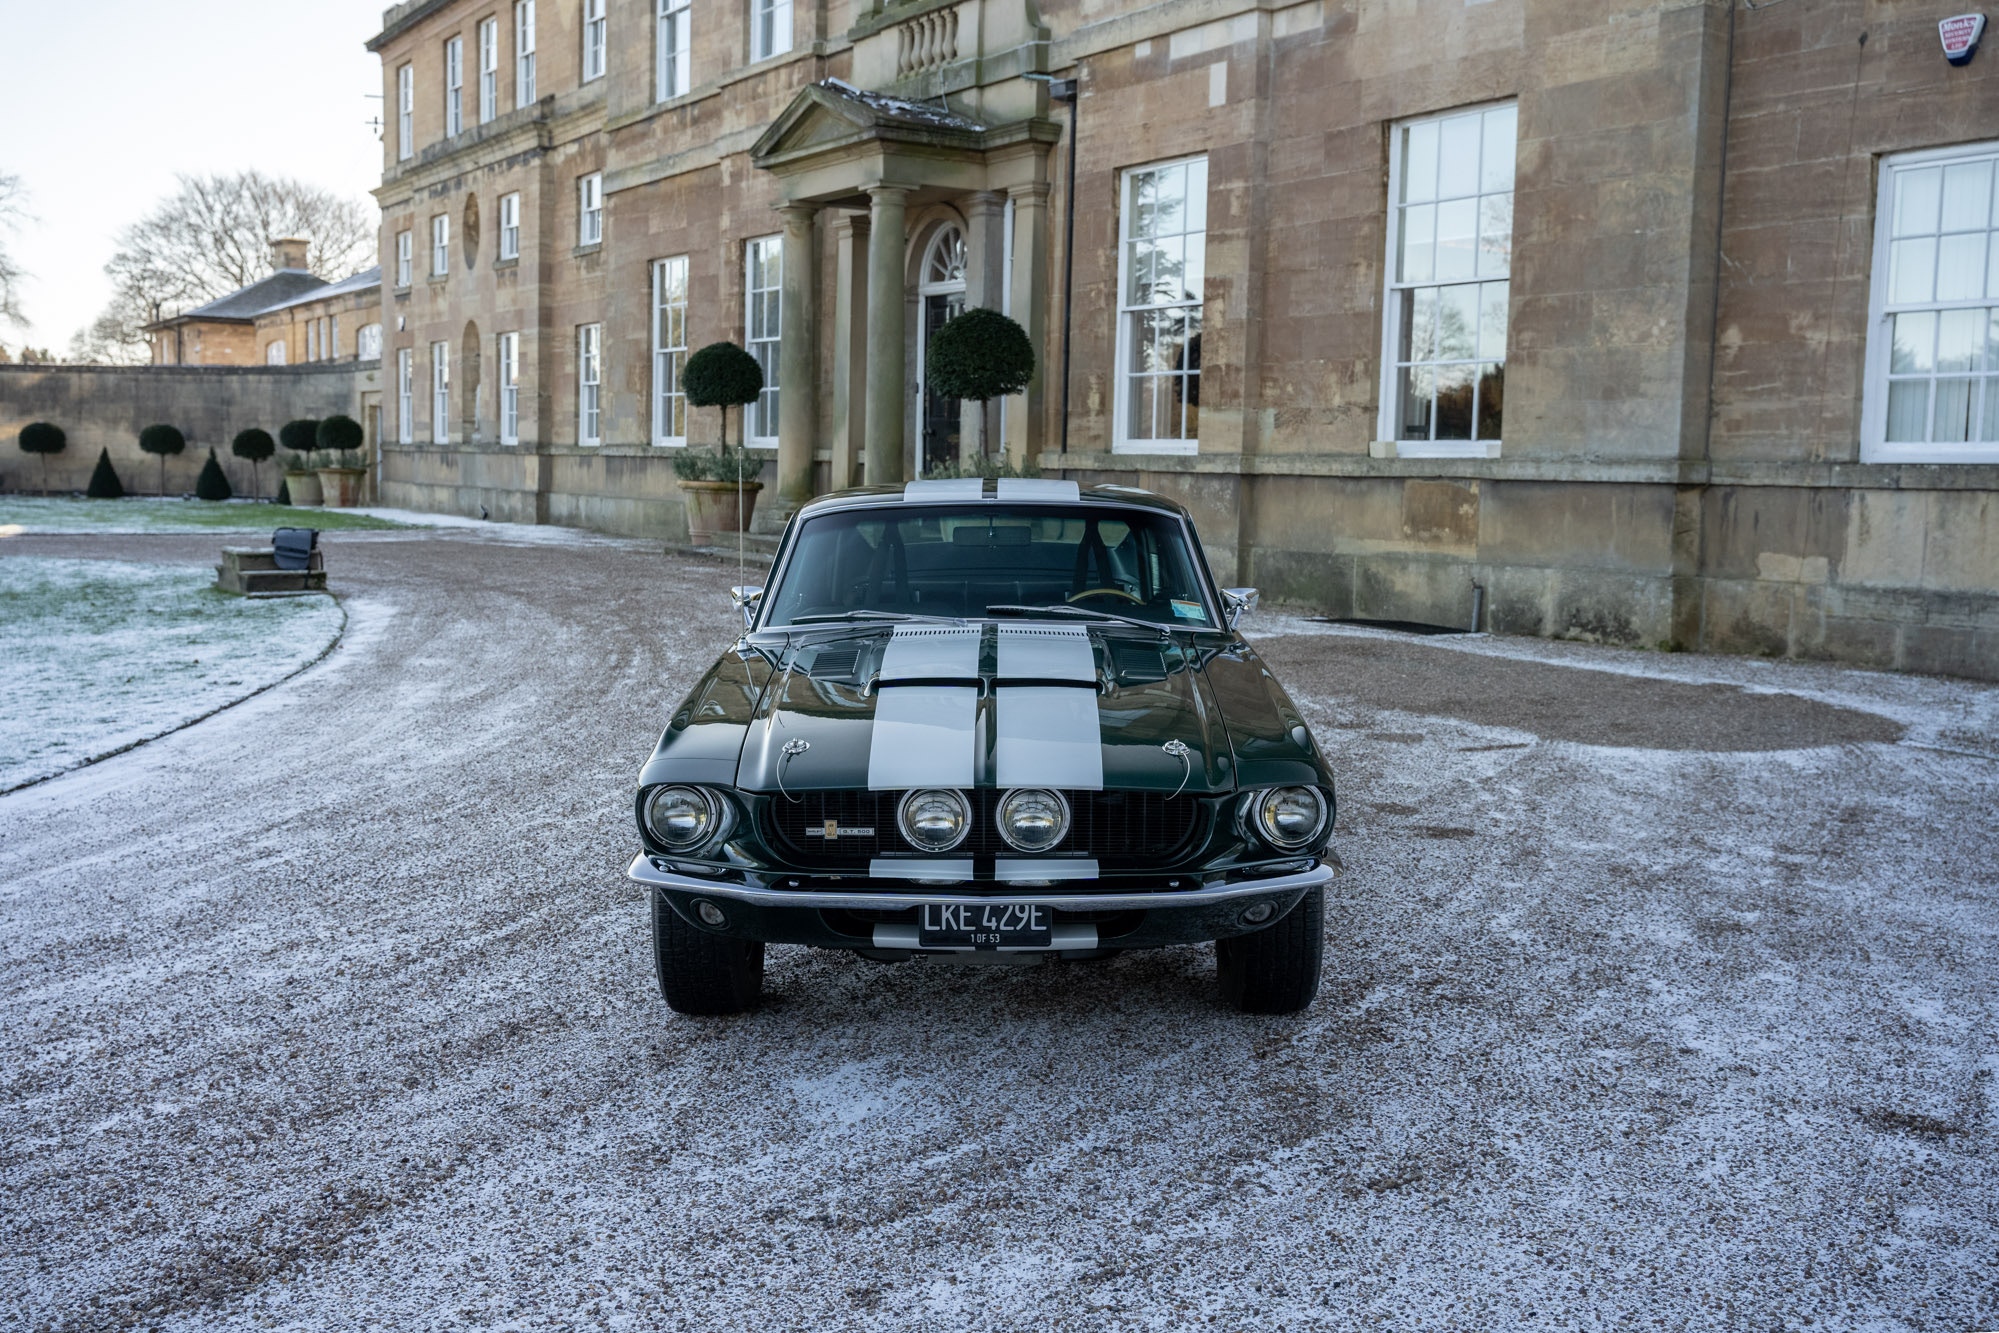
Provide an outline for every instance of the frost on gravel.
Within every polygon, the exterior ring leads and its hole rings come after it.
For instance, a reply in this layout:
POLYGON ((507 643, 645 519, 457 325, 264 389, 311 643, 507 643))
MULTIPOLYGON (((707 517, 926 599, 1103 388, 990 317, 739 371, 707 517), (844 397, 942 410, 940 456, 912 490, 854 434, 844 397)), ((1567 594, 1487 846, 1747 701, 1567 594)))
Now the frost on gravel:
POLYGON ((321 656, 339 634, 342 612, 329 596, 249 601, 213 590, 211 574, 185 567, 87 560, 18 557, 0 559, 0 660, 9 664, 8 690, 0 710, 0 792, 38 780, 183 726, 281 679, 321 656))

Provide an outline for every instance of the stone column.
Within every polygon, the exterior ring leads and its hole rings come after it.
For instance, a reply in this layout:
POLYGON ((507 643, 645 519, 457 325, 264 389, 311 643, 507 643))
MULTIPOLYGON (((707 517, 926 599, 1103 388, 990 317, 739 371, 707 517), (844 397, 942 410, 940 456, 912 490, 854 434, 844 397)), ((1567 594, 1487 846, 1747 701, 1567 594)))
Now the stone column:
POLYGON ((831 480, 834 490, 854 485, 856 469, 865 455, 865 403, 867 274, 868 218, 861 213, 841 213, 832 224, 836 254, 834 292, 831 480))
POLYGON ((1011 287, 1011 317, 1024 328, 1036 353, 1036 373, 1026 392, 1010 400, 1005 446, 1007 455, 1020 465, 1039 453, 1044 446, 1045 409, 1048 386, 1059 385, 1055 331, 1050 316, 1050 299, 1061 299, 1061 293, 1051 293, 1049 210, 1050 185, 1042 181, 1010 188, 1008 194, 1014 204, 1013 267, 1011 287))
POLYGON ((908 188, 878 185, 867 190, 871 201, 867 317, 866 485, 898 485, 905 479, 904 456, 905 327, 904 288, 905 211, 908 188))
MULTIPOLYGON (((967 307, 1000 310, 1006 303, 1001 290, 1004 274, 1005 195, 992 191, 979 191, 966 196, 965 208, 968 221, 966 291, 967 307)), ((988 451, 999 422, 1000 404, 996 399, 983 405, 970 401, 961 404, 960 460, 964 463, 988 451)))
POLYGON ((816 345, 817 321, 813 298, 816 261, 814 222, 817 206, 793 203, 779 207, 783 219, 781 289, 782 306, 779 355, 779 406, 777 476, 779 499, 789 508, 811 499, 813 459, 816 431, 816 345))

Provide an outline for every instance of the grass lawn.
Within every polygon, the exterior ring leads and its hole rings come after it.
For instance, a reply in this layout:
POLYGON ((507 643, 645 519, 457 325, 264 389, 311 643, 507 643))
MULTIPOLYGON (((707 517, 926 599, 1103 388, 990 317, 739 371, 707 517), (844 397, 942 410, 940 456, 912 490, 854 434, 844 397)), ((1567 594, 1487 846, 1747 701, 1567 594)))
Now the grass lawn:
POLYGON ((280 526, 305 526, 327 531, 396 529, 407 525, 339 509, 283 506, 261 501, 209 502, 169 498, 132 498, 108 500, 0 495, 0 533, 161 533, 187 531, 238 531, 267 533, 280 526))
POLYGON ((9 665, 8 703, 0 712, 0 792, 168 732, 269 685, 319 657, 341 631, 342 612, 330 596, 249 600, 214 591, 212 573, 187 567, 38 557, 0 557, 0 658, 9 665))

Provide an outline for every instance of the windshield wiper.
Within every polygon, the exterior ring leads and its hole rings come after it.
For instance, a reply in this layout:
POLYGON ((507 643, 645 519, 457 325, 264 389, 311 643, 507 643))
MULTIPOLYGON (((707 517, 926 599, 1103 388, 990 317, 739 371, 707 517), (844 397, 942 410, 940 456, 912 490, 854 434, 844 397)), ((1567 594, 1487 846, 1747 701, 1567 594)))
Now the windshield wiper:
POLYGON ((986 606, 986 615, 1055 615, 1123 623, 1161 634, 1167 634, 1171 627, 1161 623, 1105 611, 1066 604, 1032 605, 999 604, 986 606))
POLYGON ((792 625, 864 621, 919 622, 964 625, 964 621, 958 617, 892 612, 866 608, 836 613, 816 613, 793 617, 786 628, 792 625))

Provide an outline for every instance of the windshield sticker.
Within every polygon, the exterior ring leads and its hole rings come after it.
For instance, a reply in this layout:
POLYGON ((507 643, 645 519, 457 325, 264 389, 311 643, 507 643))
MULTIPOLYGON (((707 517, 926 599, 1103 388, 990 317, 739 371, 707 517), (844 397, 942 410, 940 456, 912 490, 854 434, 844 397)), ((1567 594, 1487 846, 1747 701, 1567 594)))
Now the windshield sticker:
POLYGON ((1205 622, 1208 618, 1203 607, 1197 602, 1172 598, 1171 605, 1173 613, 1177 619, 1195 620, 1205 622))

